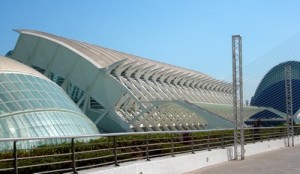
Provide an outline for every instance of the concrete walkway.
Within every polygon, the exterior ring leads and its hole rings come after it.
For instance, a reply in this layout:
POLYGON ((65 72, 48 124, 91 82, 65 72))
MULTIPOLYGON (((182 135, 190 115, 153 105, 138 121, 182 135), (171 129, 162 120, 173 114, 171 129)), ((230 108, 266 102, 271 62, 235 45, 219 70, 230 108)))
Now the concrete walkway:
POLYGON ((240 174, 238 173, 245 174, 300 174, 300 145, 296 145, 295 147, 283 148, 279 150, 275 150, 258 154, 256 155, 248 156, 242 161, 232 161, 200 169, 190 172, 185 174, 240 174))

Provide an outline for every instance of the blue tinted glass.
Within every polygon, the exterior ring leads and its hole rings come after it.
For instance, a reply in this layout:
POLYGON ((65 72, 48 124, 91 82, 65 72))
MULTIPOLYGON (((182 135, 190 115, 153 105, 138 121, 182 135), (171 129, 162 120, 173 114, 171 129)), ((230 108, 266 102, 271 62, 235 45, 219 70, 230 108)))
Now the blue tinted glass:
POLYGON ((10 110, 11 111, 19 111, 22 109, 14 102, 9 102, 5 103, 6 105, 10 110))
POLYGON ((9 93, 0 93, 0 97, 4 103, 5 102, 13 101, 13 99, 10 95, 9 93))
POLYGON ((26 86, 26 89, 31 90, 35 90, 34 85, 32 83, 28 82, 23 84, 26 86))
POLYGON ((35 84, 34 87, 39 91, 44 91, 44 89, 42 88, 43 87, 38 84, 35 84))
POLYGON ((18 81, 20 80, 18 79, 16 74, 6 74, 6 77, 10 79, 9 80, 13 82, 18 81))
POLYGON ((7 112, 8 112, 10 111, 6 108, 4 103, 0 102, 0 115, 5 114, 7 112))
POLYGON ((1 83, 1 80, 0 83, 0 92, 5 92, 6 91, 4 87, 1 83))
POLYGON ((31 91, 31 93, 34 97, 36 99, 41 99, 44 97, 37 91, 31 91))
POLYGON ((0 74, 0 82, 8 82, 9 81, 5 76, 4 74, 0 74))
POLYGON ((25 110, 28 109, 33 109, 31 105, 26 101, 18 101, 19 105, 25 110))
POLYGON ((14 87, 15 85, 18 90, 22 90, 26 89, 25 85, 21 82, 15 82, 14 85, 14 87))
POLYGON ((21 92, 22 94, 27 100, 32 99, 34 98, 32 94, 30 92, 26 91, 23 91, 21 92))
MULTIPOLYGON (((13 113, 13 116, 1 118, 0 127, 1 131, 0 133, 0 137, 40 136, 47 136, 51 135, 55 136, 93 133, 97 133, 97 129, 92 123, 90 126, 90 120, 85 117, 77 106, 73 102, 64 91, 55 84, 44 79, 21 74, 6 74, 6 76, 0 74, 0 98, 0 114, 6 114, 10 112, 21 111, 29 111, 33 109, 45 109, 40 112, 24 112, 21 114, 13 113), (49 111, 48 108, 59 109, 55 111, 49 111), (68 110, 73 112, 66 112, 62 110, 68 110), (78 111, 78 114, 73 113, 78 111)), ((80 89, 76 89, 74 96, 80 96, 82 92, 80 89)))
POLYGON ((13 100, 24 100, 24 97, 19 93, 21 92, 15 91, 14 92, 10 92, 11 96, 15 99, 13 100))
POLYGON ((13 91, 18 90, 12 83, 6 82, 7 83, 3 83, 3 84, 8 91, 13 91))

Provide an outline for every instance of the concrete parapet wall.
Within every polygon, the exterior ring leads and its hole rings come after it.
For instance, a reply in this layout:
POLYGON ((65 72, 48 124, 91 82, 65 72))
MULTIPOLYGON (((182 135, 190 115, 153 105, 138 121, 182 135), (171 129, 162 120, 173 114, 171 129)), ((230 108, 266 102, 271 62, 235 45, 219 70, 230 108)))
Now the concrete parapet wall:
MULTIPOLYGON (((171 157, 167 156, 165 157, 151 158, 151 161, 142 160, 138 161, 131 162, 121 163, 119 167, 111 166, 104 167, 81 171, 78 172, 81 174, 178 174, 217 164, 229 161, 233 158, 233 147, 227 147, 224 149, 213 149, 210 151, 198 151, 193 154, 192 153, 186 154, 179 154, 175 157, 171 157)), ((248 144, 245 145, 245 157, 256 154, 268 151, 273 150, 279 149, 283 147, 286 147, 287 141, 286 139, 277 139, 273 140, 248 144)), ((296 136, 294 139, 294 144, 300 144, 300 136, 296 136)))

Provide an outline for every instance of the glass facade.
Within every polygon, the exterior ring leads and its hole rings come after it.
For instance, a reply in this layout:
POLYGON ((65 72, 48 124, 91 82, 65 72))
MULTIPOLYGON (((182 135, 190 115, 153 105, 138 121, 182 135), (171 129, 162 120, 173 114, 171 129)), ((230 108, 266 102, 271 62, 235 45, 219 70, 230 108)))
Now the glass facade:
POLYGON ((77 106, 61 88, 48 79, 22 73, 0 72, 0 138, 27 137, 38 137, 61 136, 95 134, 99 133, 93 122, 86 116, 82 112, 77 106))
POLYGON ((28 75, 12 73, 2 73, 0 76, 0 97, 2 100, 0 104, 0 109, 5 113, 30 110, 35 109, 56 108, 70 110, 77 112, 81 112, 79 108, 69 98, 64 92, 63 90, 58 87, 53 83, 47 80, 37 77, 28 75))
POLYGON ((300 62, 296 61, 290 61, 284 62, 279 64, 271 69, 264 77, 261 81, 256 91, 254 96, 252 97, 251 104, 253 106, 257 106, 270 107, 282 112, 286 113, 286 106, 285 99, 286 101, 285 86, 285 66, 291 66, 292 84, 292 91, 293 97, 292 95, 293 105, 293 113, 296 113, 300 108, 300 102, 298 102, 300 99, 300 62))

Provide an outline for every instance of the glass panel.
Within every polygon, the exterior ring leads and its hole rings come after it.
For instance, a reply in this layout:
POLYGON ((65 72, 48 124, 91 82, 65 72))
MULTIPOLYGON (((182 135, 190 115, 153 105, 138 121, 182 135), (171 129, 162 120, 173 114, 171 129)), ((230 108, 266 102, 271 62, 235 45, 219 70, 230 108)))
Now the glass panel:
POLYGON ((50 89, 48 85, 41 85, 41 86, 44 90, 44 91, 48 92, 50 89))
POLYGON ((28 79, 24 76, 26 75, 20 74, 18 74, 18 79, 19 77, 20 81, 24 83, 24 82, 28 82, 28 79))
POLYGON ((48 101, 48 102, 51 108, 55 108, 56 106, 57 105, 53 102, 55 101, 49 100, 48 101))
POLYGON ((12 95, 15 100, 22 100, 25 98, 17 91, 9 93, 12 95))
POLYGON ((3 84, 8 91, 14 91, 18 89, 12 84, 10 83, 3 83, 3 84))
POLYGON ((29 83, 25 83, 23 84, 27 87, 25 89, 31 90, 35 90, 35 86, 34 88, 33 84, 29 83))
POLYGON ((1 98, 3 102, 7 102, 15 100, 9 95, 11 94, 8 93, 0 93, 0 98, 1 98))
POLYGON ((11 111, 18 111, 22 109, 14 102, 8 102, 4 104, 6 104, 6 105, 10 110, 11 111))
POLYGON ((24 109, 22 110, 31 109, 32 109, 31 105, 26 101, 18 101, 19 105, 24 109))
POLYGON ((29 92, 27 91, 22 91, 22 93, 26 99, 34 99, 33 95, 29 92))
POLYGON ((6 91, 4 87, 1 83, 1 80, 0 83, 0 92, 5 92, 6 91))
POLYGON ((34 84, 34 87, 39 91, 44 91, 44 89, 38 84, 34 84))
POLYGON ((56 96, 54 93, 48 93, 50 97, 52 100, 56 100, 57 97, 56 96))
POLYGON ((3 82, 8 82, 8 80, 4 74, 1 74, 0 77, 0 81, 3 82))
POLYGON ((36 111, 36 113, 33 113, 32 112, 31 117, 29 117, 29 119, 32 124, 32 125, 37 126, 39 126, 43 124, 40 118, 39 119, 39 115, 36 111))
POLYGON ((31 91, 31 93, 34 97, 36 99, 41 99, 44 97, 37 91, 31 91))
POLYGON ((29 103, 35 108, 41 108, 41 105, 35 100, 28 100, 29 103))
POLYGON ((33 76, 31 83, 34 84, 39 84, 40 83, 38 79, 40 78, 34 77, 33 76))
POLYGON ((45 108, 51 108, 51 106, 47 101, 43 100, 38 100, 39 102, 39 104, 40 102, 44 109, 45 108))
POLYGON ((14 84, 18 90, 25 90, 26 88, 24 84, 20 82, 15 82, 14 84))
POLYGON ((32 82, 30 83, 37 82, 35 81, 33 76, 26 75, 25 77, 26 77, 28 82, 32 82))
POLYGON ((49 95, 45 92, 40 92, 40 93, 43 97, 45 99, 50 99, 49 95))
POLYGON ((19 80, 15 74, 6 74, 6 77, 10 79, 9 80, 14 82, 19 81, 19 80))
POLYGON ((0 102, 0 115, 6 113, 10 111, 6 108, 6 107, 4 103, 0 102))

